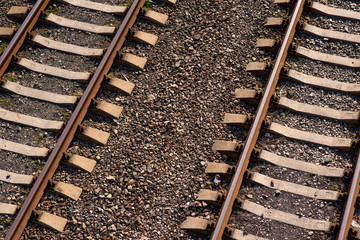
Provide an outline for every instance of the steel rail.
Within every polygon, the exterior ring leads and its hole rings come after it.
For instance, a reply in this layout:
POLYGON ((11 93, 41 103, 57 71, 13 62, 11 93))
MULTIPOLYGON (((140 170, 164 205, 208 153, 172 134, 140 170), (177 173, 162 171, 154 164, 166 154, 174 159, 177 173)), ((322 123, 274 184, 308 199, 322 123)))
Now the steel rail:
POLYGON ((348 197, 343 211, 342 218, 337 239, 340 240, 344 240, 348 239, 349 232, 353 218, 354 215, 356 202, 359 194, 360 186, 360 150, 359 150, 357 158, 356 166, 354 171, 353 176, 351 183, 351 186, 348 193, 348 197))
POLYGON ((30 12, 15 35, 10 42, 6 49, 3 53, 0 58, 0 77, 2 77, 13 58, 16 54, 22 45, 26 38, 28 33, 30 32, 35 25, 38 20, 40 16, 42 11, 44 11, 50 1, 51 0, 38 0, 35 4, 30 12))
POLYGON ((235 173, 232 179, 230 187, 225 200, 222 206, 219 217, 216 223, 215 228, 212 233, 211 238, 213 240, 221 240, 229 220, 233 208, 234 202, 237 196, 243 181, 244 174, 248 166, 250 158, 258 138, 262 124, 268 111, 270 100, 274 93, 277 83, 289 49, 290 43, 292 42, 298 22, 302 14, 306 0, 298 0, 293 11, 291 19, 282 42, 281 48, 279 50, 276 59, 274 67, 269 77, 263 97, 258 108, 247 138, 244 145, 244 149, 239 159, 235 173))
POLYGON ((22 206, 9 231, 6 237, 6 240, 19 239, 28 221, 40 200, 49 181, 52 177, 56 170, 62 157, 72 141, 75 134, 80 124, 83 120, 92 101, 95 97, 101 85, 101 83, 110 69, 117 56, 118 52, 124 43, 128 32, 135 22, 141 8, 144 4, 146 0, 134 0, 121 25, 104 56, 101 61, 90 82, 66 126, 49 157, 42 171, 30 192, 25 202, 22 206))

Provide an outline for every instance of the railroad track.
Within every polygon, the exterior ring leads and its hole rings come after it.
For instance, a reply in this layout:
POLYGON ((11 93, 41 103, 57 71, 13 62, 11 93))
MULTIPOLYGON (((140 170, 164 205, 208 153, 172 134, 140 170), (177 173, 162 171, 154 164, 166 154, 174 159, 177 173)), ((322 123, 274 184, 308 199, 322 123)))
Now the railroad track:
POLYGON ((208 163, 205 172, 215 177, 215 181, 218 185, 221 179, 231 179, 227 190, 217 186, 200 190, 197 199, 202 207, 208 205, 221 206, 218 216, 213 219, 208 214, 203 217, 187 217, 180 228, 204 234, 211 234, 211 239, 265 239, 269 238, 304 239, 337 239, 360 238, 360 230, 356 220, 359 216, 356 212, 357 200, 359 194, 360 174, 359 147, 357 134, 359 121, 359 109, 345 110, 336 104, 331 107, 311 104, 311 100, 305 102, 295 101, 282 92, 283 88, 279 84, 286 81, 310 86, 320 91, 331 91, 344 96, 359 96, 359 84, 353 79, 348 82, 309 74, 288 66, 288 61, 300 62, 304 59, 309 59, 317 63, 314 68, 320 65, 333 66, 338 70, 358 69, 360 65, 359 59, 337 55, 334 51, 327 53, 328 49, 311 49, 300 45, 297 37, 302 36, 341 42, 345 44, 360 44, 360 35, 318 27, 311 23, 312 18, 325 17, 325 21, 339 18, 356 22, 360 21, 360 13, 346 9, 337 8, 315 1, 304 1, 275 0, 273 4, 279 4, 292 9, 292 15, 288 18, 269 17, 264 26, 286 29, 281 41, 277 39, 258 39, 256 45, 259 49, 277 53, 275 60, 272 64, 265 62, 251 62, 246 66, 246 71, 266 76, 267 82, 263 89, 235 89, 235 98, 258 105, 255 114, 226 113, 224 119, 225 124, 248 129, 247 139, 243 142, 217 140, 212 149, 239 160, 235 163, 226 163, 227 159, 208 163), (294 141, 300 146, 306 145, 305 149, 329 149, 325 152, 336 151, 350 157, 351 167, 321 164, 311 161, 312 154, 306 155, 310 160, 300 159, 284 156, 284 151, 273 151, 265 145, 271 143, 271 139, 267 141, 263 137, 278 136, 283 140, 274 143, 279 145, 283 141, 294 141), (286 113, 295 113, 304 116, 314 116, 322 121, 331 121, 341 127, 339 132, 348 132, 348 128, 353 128, 355 133, 344 134, 340 137, 323 133, 319 129, 316 133, 287 125, 281 124, 281 116, 275 116, 278 109, 286 109, 286 113), (259 204, 265 199, 274 198, 273 204, 277 203, 276 198, 285 193, 289 201, 298 198, 305 201, 303 212, 294 210, 299 209, 295 204, 285 211, 272 206, 259 204), (331 219, 323 214, 314 212, 307 214, 304 208, 316 208, 315 201, 319 200, 322 204, 336 206, 331 219), (277 225, 285 226, 278 235, 271 235, 271 227, 261 232, 261 223, 264 219, 277 225), (329 186, 322 188, 313 185, 317 178, 328 181, 339 181, 345 184, 343 188, 329 186), (260 171, 263 164, 263 169, 270 165, 282 169, 277 178, 273 177, 276 173, 260 171), (258 188, 267 189, 273 196, 254 197, 258 188), (247 221, 240 216, 254 216, 258 223, 247 227, 247 221), (293 231, 302 231, 305 235, 291 235, 293 231), (236 222, 241 222, 240 228, 235 228, 236 222), (302 181, 303 177, 311 180, 302 181), (251 185, 244 187, 248 181, 251 185), (271 118, 278 119, 273 122, 271 118), (308 14, 306 19, 303 14, 308 14), (249 190, 254 189, 254 194, 249 190))
MULTIPOLYGON (((0 178, 3 183, 30 186, 31 188, 24 201, 16 204, 7 202, 0 203, 0 214, 16 216, 7 232, 6 239, 19 239, 30 220, 62 232, 67 222, 66 218, 36 209, 46 191, 50 190, 75 201, 79 199, 82 189, 72 184, 53 180, 52 179, 59 166, 65 164, 89 172, 95 167, 96 161, 80 155, 70 153, 69 148, 75 138, 101 145, 105 145, 110 136, 108 132, 83 124, 84 119, 88 111, 116 119, 120 117, 123 108, 115 104, 97 99, 98 92, 104 89, 131 95, 135 84, 108 74, 114 63, 128 66, 138 69, 144 69, 147 59, 128 53, 120 52, 126 40, 130 40, 144 44, 155 45, 158 38, 155 34, 131 29, 138 18, 158 24, 165 24, 168 16, 150 9, 146 0, 135 0, 125 6, 114 6, 83 0, 61 0, 57 1, 39 0, 30 8, 13 6, 7 14, 11 18, 25 19, 19 28, 0 28, 0 38, 10 40, 0 59, 1 90, 5 92, 2 96, 13 96, 17 98, 32 99, 40 103, 41 107, 47 104, 59 105, 68 109, 65 113, 57 113, 62 115, 62 121, 49 120, 9 110, 6 106, 7 101, 2 98, 2 106, 0 110, 0 118, 2 122, 9 122, 15 126, 24 126, 28 128, 40 129, 55 134, 52 148, 30 146, 25 144, 26 140, 16 142, 4 138, 0 138, 0 149, 30 158, 47 159, 45 164, 39 174, 35 175, 20 174, 0 169, 0 178), (40 61, 34 61, 24 54, 18 54, 24 45, 33 46, 38 46, 42 48, 93 59, 97 64, 94 71, 83 72, 73 71, 61 66, 52 66, 44 64, 40 61), (25 70, 30 72, 83 84, 84 91, 77 95, 61 94, 23 85, 13 80, 18 78, 19 71, 25 70), (90 48, 58 41, 45 36, 49 29, 43 32, 34 30, 38 25, 51 27, 56 26, 96 35, 105 35, 109 41, 104 43, 105 48, 90 48), (56 14, 53 6, 58 3, 91 10, 101 14, 108 14, 123 17, 119 26, 106 26, 72 20, 56 14), (18 71, 8 70, 15 66, 18 71)), ((175 4, 176 0, 163 0, 167 3, 175 4)), ((45 136, 27 136, 37 138, 41 141, 45 136)), ((53 85, 52 88, 62 88, 53 85)), ((46 116, 50 113, 42 112, 46 116)))

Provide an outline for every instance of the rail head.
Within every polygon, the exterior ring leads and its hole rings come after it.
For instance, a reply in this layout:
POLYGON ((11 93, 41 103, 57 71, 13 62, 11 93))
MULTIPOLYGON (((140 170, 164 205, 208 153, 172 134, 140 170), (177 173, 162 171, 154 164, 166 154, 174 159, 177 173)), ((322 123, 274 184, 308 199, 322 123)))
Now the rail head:
MULTIPOLYGON (((124 43, 129 30, 135 22, 139 13, 145 2, 145 0, 134 0, 117 32, 104 56, 101 61, 85 91, 66 126, 49 157, 42 171, 21 208, 10 229, 5 239, 10 240, 19 239, 37 205, 38 204, 49 181, 54 174, 65 152, 69 146, 77 130, 79 125, 83 120, 92 101, 100 88, 102 82, 112 65, 117 56, 119 50, 120 50, 124 43)), ((37 2, 42 2, 41 0, 37 2)))
POLYGON ((355 210, 356 202, 359 194, 360 186, 360 150, 359 150, 353 174, 353 176, 349 190, 348 195, 348 197, 343 211, 340 225, 339 230, 337 237, 338 240, 344 240, 348 239, 354 214, 355 210))
POLYGON ((297 25, 302 14, 306 0, 298 0, 294 8, 290 22, 288 26, 280 48, 277 55, 274 67, 269 77, 264 94, 258 107, 254 121, 251 127, 247 138, 245 142, 244 150, 240 156, 236 170, 231 182, 230 187, 225 200, 223 204, 214 230, 211 236, 211 240, 221 240, 228 223, 233 207, 236 198, 241 187, 244 175, 248 165, 250 157, 253 151, 260 132, 261 125, 265 118, 271 98, 275 90, 280 74, 282 68, 286 59, 290 44, 293 39, 297 25))

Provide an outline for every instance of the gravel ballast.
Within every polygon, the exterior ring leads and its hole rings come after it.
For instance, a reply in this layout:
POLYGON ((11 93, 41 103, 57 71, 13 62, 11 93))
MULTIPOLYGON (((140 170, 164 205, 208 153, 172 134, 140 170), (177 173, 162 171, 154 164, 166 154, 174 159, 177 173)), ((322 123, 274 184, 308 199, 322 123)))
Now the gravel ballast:
MULTIPOLYGON (((64 234, 59 235, 48 229, 39 229, 37 225, 30 225, 24 238, 95 239, 190 239, 205 238, 184 231, 179 228, 185 217, 204 210, 195 208, 192 202, 196 199, 197 192, 212 183, 212 179, 204 174, 205 163, 219 157, 210 150, 214 139, 235 139, 227 127, 220 123, 225 111, 241 111, 245 109, 243 103, 237 105, 232 94, 236 87, 254 87, 263 84, 243 70, 252 57, 261 59, 261 53, 254 48, 256 39, 268 32, 260 26, 265 19, 265 12, 269 15, 272 11, 272 5, 266 1, 259 2, 252 1, 240 4, 236 1, 215 2, 180 1, 173 7, 164 4, 154 5, 153 9, 169 15, 169 23, 164 27, 141 21, 134 26, 138 29, 146 30, 159 35, 159 41, 155 47, 127 42, 124 50, 148 58, 147 68, 142 72, 114 65, 111 74, 134 82, 136 86, 131 96, 103 91, 99 92, 99 97, 111 102, 124 106, 123 116, 118 120, 114 120, 88 115, 86 123, 111 132, 109 143, 103 147, 78 141, 74 141, 71 151, 99 160, 93 173, 88 174, 65 167, 59 169, 55 179, 67 181, 84 188, 81 198, 76 203, 47 193, 45 199, 39 208, 55 213, 70 220, 64 234)), ((240 135, 247 132, 235 130, 240 135)))

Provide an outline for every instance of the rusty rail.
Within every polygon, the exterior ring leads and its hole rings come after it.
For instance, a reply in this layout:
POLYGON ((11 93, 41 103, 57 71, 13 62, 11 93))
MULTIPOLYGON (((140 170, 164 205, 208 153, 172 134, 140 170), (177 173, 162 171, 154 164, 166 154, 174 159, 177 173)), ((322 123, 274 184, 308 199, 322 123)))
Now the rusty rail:
POLYGON ((100 88, 102 82, 112 65, 117 56, 118 52, 125 41, 128 32, 135 22, 139 13, 145 2, 145 0, 134 0, 121 25, 104 56, 101 61, 90 82, 79 102, 71 117, 49 157, 40 175, 31 190, 25 202, 22 206, 7 235, 5 240, 19 239, 27 223, 40 200, 49 181, 52 177, 56 170, 62 157, 72 141, 75 134, 80 124, 83 120, 92 101, 100 88))
POLYGON ((337 238, 339 240, 344 240, 348 239, 349 234, 353 217, 355 211, 355 207, 357 199, 359 194, 360 186, 360 152, 358 152, 357 160, 352 179, 350 188, 349 189, 348 196, 345 207, 343 211, 342 218, 339 231, 337 238))
POLYGON ((6 49, 0 58, 0 77, 2 77, 13 58, 16 54, 22 45, 26 38, 28 34, 32 29, 34 27, 40 16, 42 11, 44 11, 48 4, 50 0, 38 0, 35 4, 30 12, 19 29, 14 36, 6 49))
POLYGON ((235 200, 241 187, 244 175, 249 163, 250 158, 258 138, 262 124, 264 120, 269 107, 269 104, 275 90, 279 77, 281 71, 288 53, 289 46, 293 39, 298 22, 302 14, 305 0, 298 0, 296 4, 289 24, 282 42, 282 44, 277 55, 274 67, 269 77, 263 97, 258 108, 247 138, 244 145, 244 149, 239 159, 238 164, 225 200, 223 204, 214 230, 211 237, 212 240, 221 240, 229 220, 235 200))

